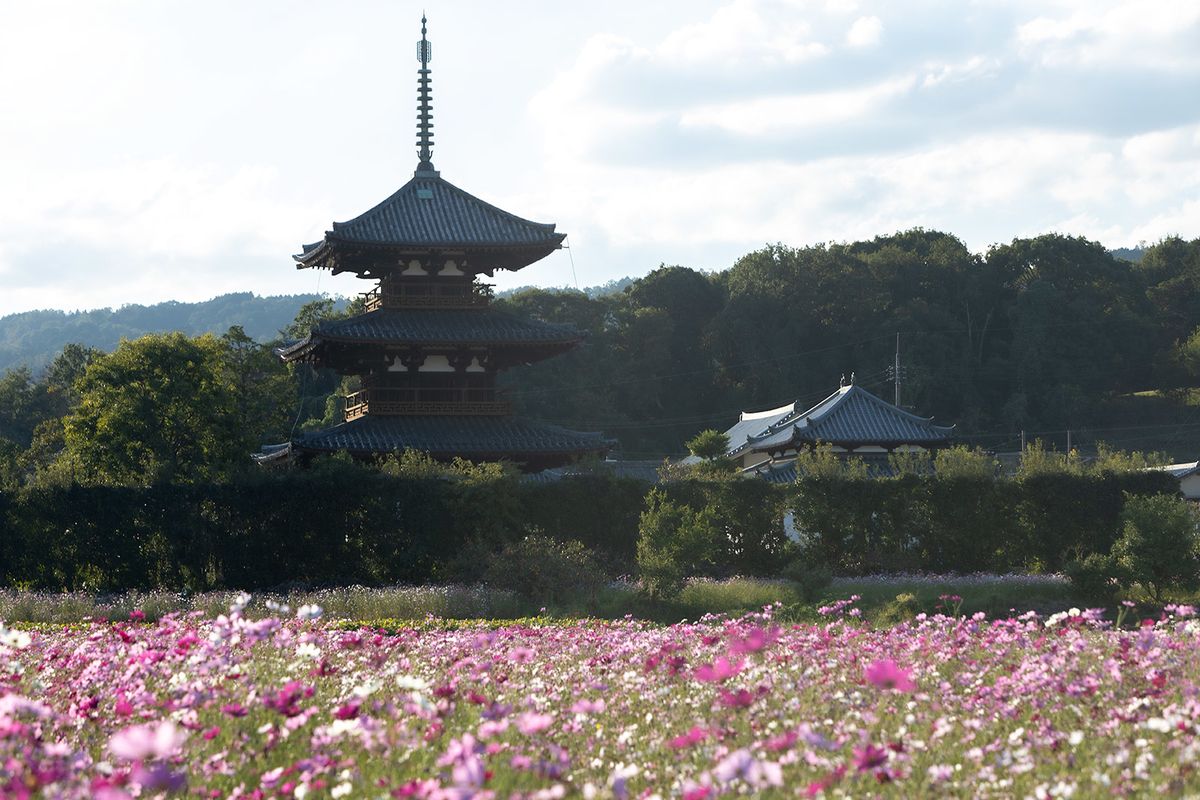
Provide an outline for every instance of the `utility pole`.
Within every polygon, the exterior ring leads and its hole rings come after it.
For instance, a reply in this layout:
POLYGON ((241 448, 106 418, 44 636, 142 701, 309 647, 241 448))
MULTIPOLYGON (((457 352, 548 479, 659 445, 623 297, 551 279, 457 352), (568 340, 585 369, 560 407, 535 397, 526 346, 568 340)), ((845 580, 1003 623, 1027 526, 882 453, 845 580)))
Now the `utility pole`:
POLYGON ((901 384, 900 363, 900 332, 896 333, 896 347, 894 371, 895 376, 894 399, 895 406, 899 409, 901 400, 900 389, 901 384))

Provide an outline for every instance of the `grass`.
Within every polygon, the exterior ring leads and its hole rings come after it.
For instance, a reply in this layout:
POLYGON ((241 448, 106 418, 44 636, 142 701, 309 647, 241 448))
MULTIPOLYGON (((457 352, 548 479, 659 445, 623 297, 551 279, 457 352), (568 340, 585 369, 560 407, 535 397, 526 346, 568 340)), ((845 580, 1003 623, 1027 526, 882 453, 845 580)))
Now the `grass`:
MULTIPOLYGON (((531 617, 620 619, 628 616, 666 624, 718 614, 736 617, 777 603, 781 608, 778 619, 789 622, 813 622, 822 619, 818 609, 857 594, 863 620, 878 625, 894 624, 922 613, 958 613, 968 616, 981 611, 994 618, 1034 610, 1045 616, 1079 604, 1066 581, 1057 576, 928 576, 905 574, 836 579, 806 600, 798 585, 789 581, 742 578, 691 581, 675 601, 655 604, 645 599, 633 582, 615 582, 593 594, 560 592, 556 603, 545 602, 484 586, 399 586, 379 588, 356 586, 324 590, 255 595, 245 609, 249 617, 273 614, 268 601, 288 606, 293 613, 303 605, 320 605, 326 619, 350 621, 448 619, 515 619, 531 617), (941 596, 961 597, 953 602, 941 596)), ((8 590, 0 592, 0 618, 10 623, 70 623, 98 619, 124 620, 137 610, 152 622, 171 612, 202 612, 210 619, 227 612, 239 592, 213 592, 189 595, 163 590, 106 595, 8 590)), ((1193 602, 1191 597, 1172 597, 1177 602, 1193 602)))

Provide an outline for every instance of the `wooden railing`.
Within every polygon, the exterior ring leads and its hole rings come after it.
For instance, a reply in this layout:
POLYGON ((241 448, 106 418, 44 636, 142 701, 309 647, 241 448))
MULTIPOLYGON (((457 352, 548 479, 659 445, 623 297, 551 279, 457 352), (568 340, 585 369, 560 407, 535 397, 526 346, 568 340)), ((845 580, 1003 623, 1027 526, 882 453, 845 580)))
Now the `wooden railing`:
POLYGON ((411 415, 451 415, 506 416, 514 413, 512 402, 502 398, 513 390, 506 388, 394 388, 373 387, 348 395, 345 399, 345 419, 349 421, 367 414, 386 416, 411 415))
POLYGON ((492 285, 477 283, 399 279, 383 283, 365 294, 365 310, 369 312, 382 308, 479 308, 488 306, 493 298, 492 285))

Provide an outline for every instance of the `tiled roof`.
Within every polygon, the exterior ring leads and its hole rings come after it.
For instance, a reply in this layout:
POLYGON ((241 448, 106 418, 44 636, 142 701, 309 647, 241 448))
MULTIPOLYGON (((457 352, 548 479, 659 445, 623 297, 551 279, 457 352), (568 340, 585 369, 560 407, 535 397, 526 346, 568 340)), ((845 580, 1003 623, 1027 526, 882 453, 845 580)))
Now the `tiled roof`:
POLYGON ((284 358, 300 353, 323 341, 340 342, 385 343, 401 342, 467 344, 542 343, 567 343, 581 340, 586 335, 571 323, 549 323, 525 318, 490 308, 482 309, 380 309, 347 319, 322 324, 303 340, 287 343, 276 351, 284 358))
POLYGON ((1170 473, 1174 478, 1181 479, 1191 475, 1200 472, 1200 462, 1188 462, 1186 463, 1178 463, 1152 468, 1170 473))
POLYGON ((508 213, 477 198, 441 179, 436 171, 417 172, 412 179, 386 200, 354 219, 333 225, 323 241, 304 246, 304 252, 293 257, 304 266, 318 258, 323 251, 339 243, 351 243, 420 249, 452 247, 558 247, 566 234, 556 233, 554 224, 533 222, 508 213))
POLYGON ((730 451, 728 455, 733 456, 737 455, 747 447, 749 438, 760 434, 787 419, 797 411, 797 402, 792 403, 772 410, 756 412, 742 412, 737 423, 726 432, 729 442, 730 451))
POLYGON ((750 449, 759 452, 777 449, 799 442, 809 443, 824 442, 852 444, 892 443, 930 444, 948 441, 954 434, 954 427, 932 425, 932 418, 919 417, 882 400, 854 384, 842 388, 811 409, 746 439, 750 449))
POLYGON ((499 458, 508 455, 594 452, 606 450, 616 443, 599 433, 579 432, 517 417, 433 416, 389 417, 365 416, 324 431, 303 434, 293 440, 294 446, 300 450, 333 451, 343 450, 361 453, 385 453, 403 449, 413 449, 448 456, 490 455, 499 458))

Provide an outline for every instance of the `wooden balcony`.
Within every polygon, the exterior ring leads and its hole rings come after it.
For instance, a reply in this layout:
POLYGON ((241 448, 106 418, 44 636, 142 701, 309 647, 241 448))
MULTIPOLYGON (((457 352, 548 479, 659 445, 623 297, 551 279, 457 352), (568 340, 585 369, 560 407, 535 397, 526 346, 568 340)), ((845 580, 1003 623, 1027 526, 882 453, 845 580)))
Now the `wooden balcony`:
POLYGON ((379 309, 421 308, 440 309, 483 308, 489 305, 493 297, 492 286, 488 284, 429 280, 399 280, 385 282, 365 294, 365 310, 369 312, 379 309))
POLYGON ((416 415, 507 416, 515 413, 512 402, 502 398, 513 390, 504 388, 391 388, 373 387, 348 395, 345 399, 345 420, 349 421, 368 414, 384 416, 416 415))

